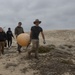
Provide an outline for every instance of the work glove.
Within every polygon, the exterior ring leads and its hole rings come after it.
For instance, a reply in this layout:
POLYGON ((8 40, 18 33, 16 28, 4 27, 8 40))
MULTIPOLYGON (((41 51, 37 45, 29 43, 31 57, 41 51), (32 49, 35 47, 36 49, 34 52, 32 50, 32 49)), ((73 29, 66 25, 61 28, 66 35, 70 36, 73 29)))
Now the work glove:
POLYGON ((46 42, 47 41, 43 40, 43 44, 46 44, 46 42))

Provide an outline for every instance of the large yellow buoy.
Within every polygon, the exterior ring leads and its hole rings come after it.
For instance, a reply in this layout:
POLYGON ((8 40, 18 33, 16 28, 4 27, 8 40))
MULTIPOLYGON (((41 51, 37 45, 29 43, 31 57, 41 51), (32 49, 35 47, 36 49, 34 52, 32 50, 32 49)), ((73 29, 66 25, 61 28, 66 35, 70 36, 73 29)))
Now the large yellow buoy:
POLYGON ((18 35, 17 38, 17 43, 22 46, 27 46, 30 40, 30 36, 26 33, 22 33, 18 35))

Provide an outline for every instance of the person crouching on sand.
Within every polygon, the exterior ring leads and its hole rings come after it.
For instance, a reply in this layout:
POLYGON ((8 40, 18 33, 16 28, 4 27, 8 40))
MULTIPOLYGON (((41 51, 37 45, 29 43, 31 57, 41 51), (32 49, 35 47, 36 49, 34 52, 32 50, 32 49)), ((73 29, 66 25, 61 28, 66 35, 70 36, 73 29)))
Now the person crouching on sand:
POLYGON ((46 42, 45 43, 45 39, 44 35, 43 30, 39 25, 41 22, 41 20, 40 22, 37 18, 33 23, 36 25, 31 27, 30 37, 32 44, 32 48, 28 53, 29 59, 31 54, 34 50, 35 54, 35 58, 38 59, 40 59, 38 57, 38 53, 39 41, 39 35, 40 31, 43 39, 43 41, 44 45, 46 42))
POLYGON ((4 54, 4 50, 6 38, 6 35, 3 29, 2 28, 1 26, 0 28, 0 55, 3 54, 4 54))

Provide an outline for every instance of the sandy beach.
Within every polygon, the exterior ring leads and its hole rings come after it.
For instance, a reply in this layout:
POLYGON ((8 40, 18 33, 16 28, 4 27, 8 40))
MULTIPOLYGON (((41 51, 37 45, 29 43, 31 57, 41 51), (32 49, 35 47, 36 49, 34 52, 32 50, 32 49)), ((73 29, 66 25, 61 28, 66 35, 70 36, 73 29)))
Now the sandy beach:
POLYGON ((5 54, 0 57, 0 75, 75 75, 75 30, 47 30, 49 31, 44 31, 45 36, 46 40, 46 44, 44 46, 43 41, 41 35, 40 36, 40 46, 46 47, 47 50, 49 47, 50 51, 49 52, 43 53, 39 53, 39 60, 38 60, 34 58, 34 54, 33 54, 31 59, 29 59, 27 58, 27 54, 28 50, 31 48, 31 44, 28 48, 27 50, 26 47, 24 47, 20 50, 22 50, 22 52, 23 53, 19 54, 18 55, 17 48, 16 40, 13 39, 13 43, 11 49, 5 48, 5 54))

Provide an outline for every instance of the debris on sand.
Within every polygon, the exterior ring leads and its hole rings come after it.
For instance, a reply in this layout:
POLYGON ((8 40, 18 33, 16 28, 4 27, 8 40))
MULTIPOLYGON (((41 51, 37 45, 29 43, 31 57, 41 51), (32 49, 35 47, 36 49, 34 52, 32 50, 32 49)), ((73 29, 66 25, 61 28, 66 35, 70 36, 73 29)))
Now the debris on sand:
POLYGON ((20 69, 21 73, 25 73, 24 74, 28 71, 26 67, 22 69, 20 69))
POLYGON ((55 45, 49 45, 45 46, 40 46, 38 50, 40 54, 41 53, 46 53, 50 51, 51 50, 55 49, 55 45))
POLYGON ((17 67, 18 65, 19 64, 11 63, 7 63, 5 67, 7 69, 10 67, 17 67))
POLYGON ((50 50, 50 52, 49 52, 45 55, 43 56, 41 55, 39 60, 33 60, 32 63, 34 64, 30 64, 31 68, 33 68, 35 70, 39 70, 41 75, 66 75, 64 74, 68 72, 70 75, 75 75, 75 65, 72 60, 73 55, 69 52, 65 50, 64 51, 60 48, 55 48, 54 50, 50 50))

